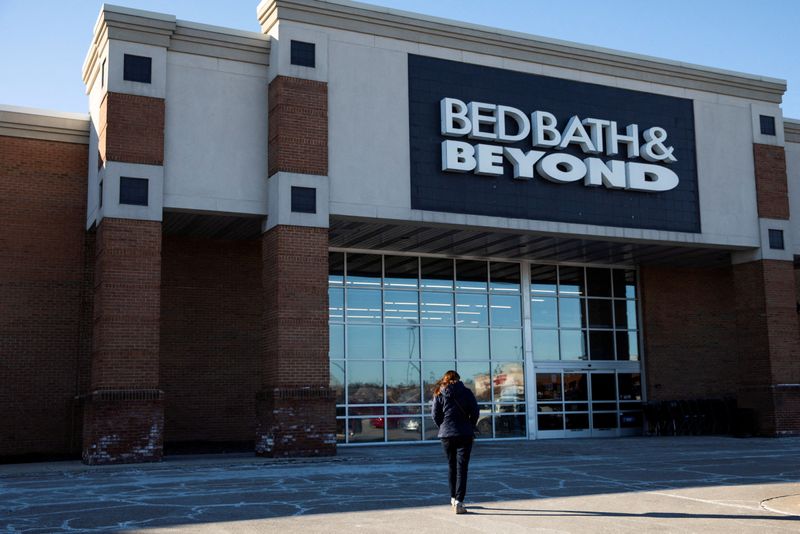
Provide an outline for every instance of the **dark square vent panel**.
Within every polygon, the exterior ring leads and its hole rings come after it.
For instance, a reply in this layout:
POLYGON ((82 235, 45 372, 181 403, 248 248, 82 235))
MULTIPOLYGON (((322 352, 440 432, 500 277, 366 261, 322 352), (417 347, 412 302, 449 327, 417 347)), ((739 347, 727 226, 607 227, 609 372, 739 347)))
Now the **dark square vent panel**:
POLYGON ((151 84, 152 59, 150 57, 140 56, 128 54, 124 54, 124 69, 123 76, 124 80, 151 84))
POLYGON ((301 213, 316 213, 316 188, 291 186, 291 211, 301 213))
POLYGON ((760 129, 762 135, 768 135, 772 136, 776 135, 775 117, 764 115, 760 115, 760 129))
POLYGON ((148 180, 140 178, 120 177, 120 204, 144 206, 148 206, 148 180))
POLYGON ((291 64, 301 66, 313 68, 315 67, 315 44, 299 41, 291 40, 291 64))

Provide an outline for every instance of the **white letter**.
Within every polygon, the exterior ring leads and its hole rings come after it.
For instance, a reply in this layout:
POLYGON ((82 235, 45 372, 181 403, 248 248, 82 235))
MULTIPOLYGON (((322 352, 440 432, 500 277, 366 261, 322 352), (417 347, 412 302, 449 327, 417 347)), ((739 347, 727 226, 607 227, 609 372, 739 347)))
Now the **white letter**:
POLYGON ((547 156, 540 160, 536 165, 536 169, 541 176, 551 181, 558 183, 574 182, 583 178, 586 173, 586 165, 578 158, 568 154, 556 153, 547 156), (568 170, 562 168, 567 166, 568 170))
POLYGON ((585 186, 597 186, 604 185, 608 188, 617 189, 621 189, 626 187, 626 169, 623 161, 615 160, 611 160, 607 164, 598 158, 586 158, 584 161, 587 167, 587 172, 585 182, 585 186))
POLYGON ((570 143, 575 143, 579 145, 584 152, 593 153, 596 151, 592 141, 583 126, 578 116, 575 116, 571 117, 562 135, 562 139, 559 145, 560 149, 566 148, 570 143))
POLYGON ((603 138, 603 129, 610 124, 611 121, 591 118, 587 118, 582 121, 583 126, 588 126, 591 139, 594 146, 595 150, 589 152, 598 154, 603 152, 604 147, 603 138))
POLYGON ((441 124, 441 134, 445 136, 453 136, 455 137, 467 135, 471 129, 471 125, 467 117, 467 106, 463 101, 453 98, 443 98, 440 102, 441 116, 440 114, 441 124))
POLYGON ((633 190, 651 192, 661 192, 673 189, 678 186, 679 180, 677 174, 668 168, 656 165, 631 162, 626 162, 628 189, 633 190))
POLYGON ((469 119, 472 123, 472 128, 469 137, 473 139, 493 140, 497 140, 497 119, 495 114, 497 106, 492 104, 488 104, 479 102, 470 102, 468 105, 468 115, 469 119), (481 124, 491 125, 491 132, 485 132, 481 131, 481 124), (488 112, 488 115, 480 114, 483 112, 488 112))
POLYGON ((530 134, 530 123, 528 117, 521 111, 513 107, 497 105, 498 135, 498 140, 502 142, 516 142, 524 139, 530 134), (506 117, 509 116, 518 126, 518 134, 508 134, 506 130, 506 117))
POLYGON ((560 134, 556 128, 557 124, 557 119, 551 113, 543 111, 536 111, 531 114, 532 146, 557 146, 561 139, 560 134))
POLYGON ((532 150, 526 153, 517 148, 511 148, 505 147, 504 154, 508 160, 513 164, 513 178, 520 179, 529 179, 533 178, 533 172, 534 166, 539 159, 546 153, 541 151, 532 150))
POLYGON ((674 147, 667 147, 664 143, 667 138, 667 131, 660 127, 651 127, 643 132, 643 136, 645 143, 641 145, 640 149, 642 158, 650 162, 664 161, 667 163, 673 163, 678 160, 673 156, 674 147))
POLYGON ((619 154, 618 143, 627 144, 627 158, 639 157, 638 125, 632 123, 626 127, 626 135, 619 134, 617 128, 617 123, 612 120, 606 130, 606 153, 610 156, 615 156, 619 154))
POLYGON ((477 163, 474 156, 475 150, 471 144, 461 141, 446 140, 442 142, 442 171, 463 172, 470 172, 475 168, 477 163))
POLYGON ((503 175, 503 147, 483 144, 477 144, 477 169, 474 174, 485 175, 503 175))

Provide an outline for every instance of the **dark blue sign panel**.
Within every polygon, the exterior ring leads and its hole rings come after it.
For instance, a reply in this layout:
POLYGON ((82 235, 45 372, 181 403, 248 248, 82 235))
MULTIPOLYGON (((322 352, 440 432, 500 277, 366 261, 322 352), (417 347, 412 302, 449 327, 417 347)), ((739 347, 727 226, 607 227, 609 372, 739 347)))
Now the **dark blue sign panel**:
POLYGON ((415 209, 561 222, 696 233, 701 231, 696 168, 693 104, 690 100, 413 55, 409 55, 409 99, 411 166, 411 207, 415 209), (519 141, 507 142, 482 136, 480 132, 500 131, 485 107, 470 110, 483 122, 471 135, 452 132, 469 128, 466 109, 472 102, 511 107, 519 120, 504 115, 503 131, 513 139, 529 120, 531 132, 519 141), (538 119, 540 141, 548 120, 558 120, 555 129, 564 137, 576 140, 562 147, 536 145, 538 119), (458 102, 451 111, 450 132, 442 133, 444 112, 443 98, 458 102), (615 135, 623 139, 616 154, 609 150, 610 121, 616 122, 615 135), (638 126, 638 142, 624 141, 627 126, 638 126), (634 145, 642 147, 641 154, 632 154, 625 150, 634 145), (447 165, 466 166, 456 173, 447 165), (595 146, 585 140, 595 133, 595 146), (660 173, 669 178, 658 181, 660 173))

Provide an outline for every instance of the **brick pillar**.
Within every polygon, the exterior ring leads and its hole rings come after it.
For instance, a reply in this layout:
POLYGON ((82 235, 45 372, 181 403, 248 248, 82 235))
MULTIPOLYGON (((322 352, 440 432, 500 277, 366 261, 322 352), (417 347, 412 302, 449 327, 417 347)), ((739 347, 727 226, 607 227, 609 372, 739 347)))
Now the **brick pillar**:
POLYGON ((84 413, 83 462, 96 464, 157 461, 161 459, 163 447, 163 394, 159 387, 159 349, 161 250, 161 222, 104 218, 97 230, 96 249, 93 345, 90 386, 84 413))
POLYGON ((309 456, 334 455, 336 449, 335 426, 335 400, 329 387, 328 330, 328 230, 324 228, 280 225, 267 230, 262 239, 264 309, 263 368, 264 385, 257 399, 257 421, 256 454, 266 456, 309 456))

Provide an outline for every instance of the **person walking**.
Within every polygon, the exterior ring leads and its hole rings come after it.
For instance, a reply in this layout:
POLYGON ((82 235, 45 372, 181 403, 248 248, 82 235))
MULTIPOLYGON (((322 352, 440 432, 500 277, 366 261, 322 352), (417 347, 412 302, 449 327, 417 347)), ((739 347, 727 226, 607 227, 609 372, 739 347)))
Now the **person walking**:
POLYGON ((451 505, 456 514, 468 513, 464 503, 467 483, 468 468, 475 432, 475 427, 480 413, 474 393, 461 382, 459 374, 453 370, 448 370, 436 384, 432 405, 433 420, 439 429, 438 434, 448 460, 451 505))

